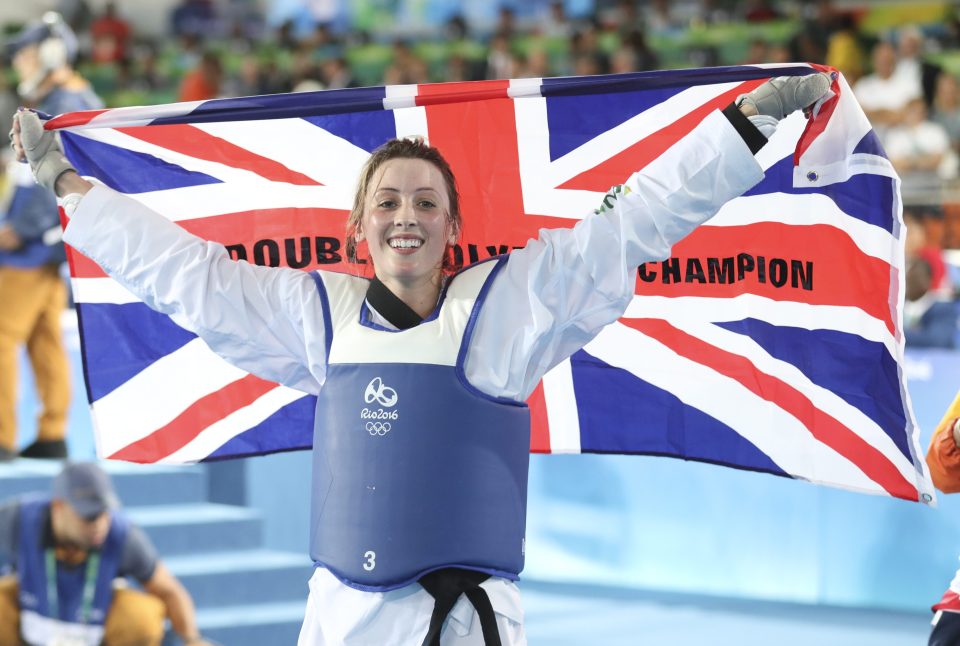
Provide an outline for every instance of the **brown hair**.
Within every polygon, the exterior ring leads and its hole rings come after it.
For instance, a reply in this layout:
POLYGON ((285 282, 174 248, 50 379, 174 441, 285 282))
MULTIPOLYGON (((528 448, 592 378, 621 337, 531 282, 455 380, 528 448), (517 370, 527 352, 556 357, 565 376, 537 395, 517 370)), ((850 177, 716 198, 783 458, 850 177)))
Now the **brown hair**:
MULTIPOLYGON (((450 166, 438 150, 427 144, 421 137, 392 139, 388 141, 374 151, 361 170, 352 208, 347 220, 345 248, 347 259, 351 262, 358 262, 356 251, 358 242, 356 238, 360 225, 370 181, 383 164, 393 159, 419 159, 431 163, 440 171, 446 186, 450 207, 446 217, 453 230, 454 237, 458 238, 462 228, 459 195, 454 174, 450 166)), ((454 269, 448 254, 444 254, 443 269, 447 271, 454 269)))

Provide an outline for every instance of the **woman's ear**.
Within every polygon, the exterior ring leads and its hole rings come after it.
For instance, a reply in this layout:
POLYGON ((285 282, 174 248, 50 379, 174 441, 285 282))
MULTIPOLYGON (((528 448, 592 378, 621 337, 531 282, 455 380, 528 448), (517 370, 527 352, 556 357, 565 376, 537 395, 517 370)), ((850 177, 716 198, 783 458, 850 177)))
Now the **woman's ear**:
POLYGON ((450 220, 448 225, 450 230, 447 241, 450 246, 455 245, 459 238, 460 231, 455 221, 450 220))
POLYGON ((364 235, 362 230, 359 225, 358 225, 354 233, 353 237, 356 243, 360 243, 364 239, 364 235))

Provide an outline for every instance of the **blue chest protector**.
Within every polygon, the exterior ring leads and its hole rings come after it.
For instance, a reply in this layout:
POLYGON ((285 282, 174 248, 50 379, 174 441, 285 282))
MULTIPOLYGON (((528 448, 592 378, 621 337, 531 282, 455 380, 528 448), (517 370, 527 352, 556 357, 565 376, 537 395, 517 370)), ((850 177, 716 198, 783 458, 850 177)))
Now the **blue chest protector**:
POLYGON ((501 261, 471 267, 452 279, 436 313, 419 325, 404 331, 385 330, 367 321, 363 300, 367 283, 351 276, 324 276, 318 284, 331 312, 327 377, 318 399, 314 443, 311 557, 351 587, 366 590, 388 590, 405 586, 432 570, 458 566, 516 580, 523 566, 527 479, 529 456, 529 410, 520 402, 491 398, 473 388, 464 378, 463 365, 476 316, 501 261))
POLYGON ((112 581, 117 575, 129 525, 127 520, 116 511, 111 514, 111 524, 107 537, 96 557, 75 568, 69 568, 55 565, 55 573, 48 571, 48 548, 43 545, 46 520, 49 516, 50 499, 37 497, 23 500, 20 507, 17 571, 21 612, 33 613, 69 624, 103 625, 113 597, 112 581), (87 572, 91 563, 99 564, 96 572, 87 572))

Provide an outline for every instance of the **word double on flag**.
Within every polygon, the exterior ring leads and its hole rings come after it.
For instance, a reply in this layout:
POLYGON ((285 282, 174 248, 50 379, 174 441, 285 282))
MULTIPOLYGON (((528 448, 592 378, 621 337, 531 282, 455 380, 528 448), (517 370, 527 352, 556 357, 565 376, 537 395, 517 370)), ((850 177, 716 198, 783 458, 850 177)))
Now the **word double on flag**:
MULTIPOLYGON (((759 155, 766 179, 674 247, 672 258, 639 267, 635 297, 623 318, 546 376, 531 398, 534 452, 650 454, 709 462, 923 502, 934 500, 902 374, 903 234, 898 179, 843 77, 836 78, 832 97, 807 121, 799 112, 785 119, 759 155)), ((601 206, 607 192, 673 145, 705 117, 773 76, 810 74, 808 65, 734 67, 603 76, 364 88, 72 113, 52 118, 46 127, 60 129, 68 156, 82 174, 129 195, 197 235, 223 244, 235 260, 301 269, 361 272, 370 269, 345 249, 344 228, 360 168, 376 146, 393 137, 422 136, 444 153, 458 177, 465 223, 463 240, 451 251, 455 263, 467 264, 519 248, 541 228, 569 226, 601 206)), ((192 462, 310 448, 314 398, 245 373, 215 356, 195 334, 152 311, 77 252, 70 253, 89 400, 102 457, 142 462, 192 462)))

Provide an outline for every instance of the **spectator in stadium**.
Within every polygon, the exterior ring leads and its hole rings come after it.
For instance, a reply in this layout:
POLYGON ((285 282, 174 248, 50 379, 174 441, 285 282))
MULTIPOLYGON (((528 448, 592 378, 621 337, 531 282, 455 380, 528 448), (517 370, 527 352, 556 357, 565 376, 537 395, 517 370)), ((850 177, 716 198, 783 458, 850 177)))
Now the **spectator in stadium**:
MULTIPOLYGON (((41 408, 38 418, 36 440, 22 451, 21 455, 34 458, 62 458, 66 456, 65 432, 70 398, 70 370, 62 340, 61 317, 67 302, 67 288, 58 271, 65 258, 60 236, 59 214, 54 194, 34 182, 18 168, 9 175, 14 188, 9 202, 0 209, 0 369, 0 461, 16 457, 18 427, 16 418, 18 349, 25 345, 36 382, 41 408)), ((49 13, 42 20, 28 25, 7 47, 19 80, 18 93, 23 104, 53 115, 98 107, 102 105, 88 84, 71 66, 76 50, 76 37, 57 14, 49 13)))
POLYGON ((861 44, 861 40, 854 17, 849 13, 844 13, 837 16, 837 29, 828 37, 825 58, 826 64, 839 70, 851 85, 856 83, 863 74, 864 54, 861 44))
POLYGON ((21 496, 0 504, 0 564, 11 565, 16 574, 0 577, 0 645, 32 644, 69 644, 79 646, 159 646, 165 632, 164 617, 169 617, 176 633, 190 646, 207 644, 198 631, 193 603, 189 594, 158 557, 148 537, 123 514, 108 475, 95 463, 67 463, 53 481, 51 494, 21 496), (125 576, 133 578, 142 585, 144 592, 123 585, 125 576))
POLYGON ((486 78, 491 80, 515 78, 516 59, 511 49, 510 39, 506 33, 496 33, 491 39, 489 45, 489 50, 486 61, 486 78))
POLYGON ((182 80, 178 100, 183 102, 208 100, 221 96, 223 80, 223 70, 219 55, 212 51, 205 51, 197 64, 182 80))
POLYGON ((128 54, 127 48, 132 31, 128 22, 117 15, 115 3, 111 1, 105 5, 103 14, 96 18, 91 25, 90 30, 93 42, 93 46, 91 58, 96 63, 113 63, 125 59, 128 54))
POLYGON ((384 73, 384 84, 391 85, 419 84, 429 82, 428 73, 428 68, 424 60, 417 55, 406 41, 399 40, 394 43, 392 60, 384 73))
POLYGON ((917 175, 926 175, 931 178, 951 179, 957 175, 957 158, 951 146, 948 134, 942 125, 927 119, 927 108, 922 98, 916 97, 905 105, 901 122, 887 130, 881 138, 886 152, 894 166, 906 182, 917 175))
POLYGON ((372 280, 322 270, 312 273, 231 262, 223 246, 204 242, 135 201, 80 178, 34 113, 23 112, 14 120, 13 146, 20 159, 29 161, 40 184, 56 188, 71 219, 64 238, 154 308, 172 314, 236 366, 318 396, 311 555, 317 564, 299 644, 478 644, 526 644, 516 577, 522 566, 529 428, 525 401, 543 374, 620 317, 634 294, 636 268, 645 260, 668 257, 671 246, 764 176, 754 157, 782 118, 827 96, 829 74, 772 79, 721 112, 715 111, 680 142, 608 194, 597 210, 571 229, 551 230, 508 256, 473 266, 451 277, 446 260, 461 230, 459 199, 453 172, 438 151, 418 139, 393 139, 373 153, 362 170, 347 227, 348 254, 365 247, 375 273, 372 280), (372 443, 389 432, 400 441, 379 453, 372 443), (358 415, 358 392, 372 410, 358 415))
POLYGON ((910 80, 906 75, 895 75, 897 60, 896 51, 890 43, 882 41, 875 45, 872 54, 873 72, 859 79, 852 88, 857 99, 870 121, 882 136, 882 130, 899 123, 902 119, 907 104, 913 99, 923 97, 918 79, 910 80))
POLYGON ((943 72, 938 75, 933 102, 931 120, 944 128, 948 135, 951 145, 955 151, 960 150, 960 90, 957 77, 947 72, 943 72))
POLYGON ((921 257, 913 257, 906 260, 906 287, 904 311, 904 338, 907 347, 941 348, 950 349, 955 348, 958 332, 958 313, 956 304, 952 301, 942 299, 931 289, 932 271, 930 264, 921 257))
POLYGON ((543 34, 549 38, 565 39, 570 37, 573 31, 573 26, 568 16, 567 16, 564 2, 560 0, 554 0, 549 3, 549 7, 546 15, 538 21, 543 34))

